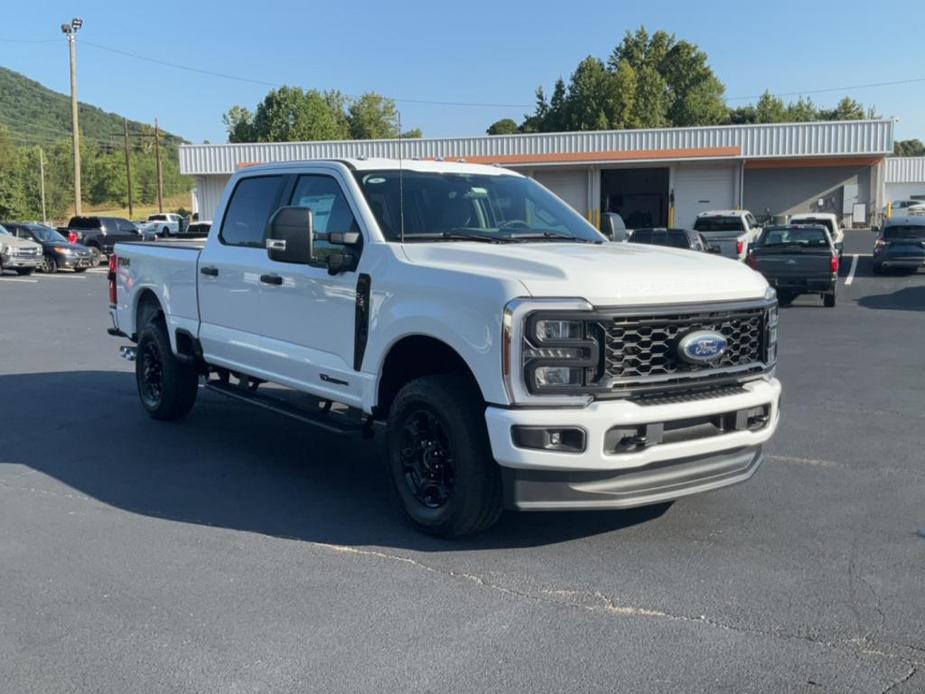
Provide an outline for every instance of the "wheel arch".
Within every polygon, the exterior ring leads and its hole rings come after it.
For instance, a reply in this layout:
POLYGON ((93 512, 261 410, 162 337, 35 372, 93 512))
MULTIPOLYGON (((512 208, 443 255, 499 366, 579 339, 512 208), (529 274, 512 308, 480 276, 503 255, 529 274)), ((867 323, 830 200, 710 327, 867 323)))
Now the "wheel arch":
POLYGON ((399 338, 387 349, 381 363, 376 391, 376 397, 373 413, 378 418, 386 417, 396 396, 401 388, 410 381, 424 376, 445 373, 460 373, 469 380, 481 397, 485 399, 484 393, 474 373, 458 350, 444 341, 426 334, 411 334, 399 338))
POLYGON ((135 298, 135 305, 133 310, 134 322, 134 330, 136 335, 140 333, 144 325, 151 316, 158 316, 165 317, 165 313, 163 307, 159 298, 153 289, 146 287, 139 290, 135 298))

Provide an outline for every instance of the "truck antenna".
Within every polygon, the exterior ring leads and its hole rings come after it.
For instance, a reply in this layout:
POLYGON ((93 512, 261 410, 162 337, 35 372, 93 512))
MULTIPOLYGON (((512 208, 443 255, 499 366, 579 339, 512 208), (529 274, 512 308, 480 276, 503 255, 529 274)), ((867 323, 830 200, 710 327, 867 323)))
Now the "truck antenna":
POLYGON ((398 136, 399 140, 398 145, 399 173, 399 203, 400 225, 400 243, 404 244, 404 206, 403 183, 403 142, 401 134, 401 114, 399 110, 397 113, 398 129, 398 136))

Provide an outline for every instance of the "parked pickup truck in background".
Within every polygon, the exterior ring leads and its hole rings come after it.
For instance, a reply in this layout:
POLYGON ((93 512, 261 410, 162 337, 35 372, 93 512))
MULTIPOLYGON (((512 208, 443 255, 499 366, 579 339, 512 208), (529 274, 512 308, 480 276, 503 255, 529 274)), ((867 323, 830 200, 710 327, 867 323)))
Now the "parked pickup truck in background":
POLYGON ((706 241, 712 246, 719 249, 720 253, 727 257, 743 261, 747 257, 749 245, 756 240, 761 230, 756 219, 750 212, 741 210, 702 211, 697 217, 694 224, 694 230, 700 232, 706 241))
POLYGON ((146 231, 153 232, 156 237, 176 236, 184 230, 187 222, 185 218, 178 214, 174 213, 156 213, 148 216, 146 223, 141 228, 142 232, 146 231))
POLYGON ((777 291, 779 303, 787 305, 799 294, 816 293, 822 297, 825 307, 834 307, 836 303, 836 293, 839 264, 839 257, 826 227, 821 225, 791 225, 767 227, 751 250, 747 261, 749 266, 760 272, 777 291))
POLYGON ((58 230, 72 243, 80 244, 90 249, 94 266, 98 265, 103 256, 111 254, 115 243, 123 241, 137 241, 142 240, 141 234, 133 223, 126 219, 115 217, 83 216, 76 216, 71 218, 67 226, 58 230))
POLYGON ((780 386, 775 377, 778 302, 762 276, 743 265, 690 251, 610 242, 566 204, 531 179, 500 168, 462 163, 345 159, 248 167, 231 178, 205 244, 118 244, 110 263, 111 334, 131 339, 122 354, 133 359, 141 405, 154 419, 179 420, 193 407, 201 379, 207 388, 335 432, 369 435, 382 424, 391 481, 405 512, 421 530, 443 536, 459 536, 491 526, 505 506, 523 510, 623 508, 657 503, 747 480, 760 465, 762 446, 778 427, 780 386))
POLYGON ((832 213, 801 213, 790 216, 789 224, 812 224, 824 226, 828 231, 836 251, 841 259, 843 254, 845 234, 837 216, 832 213))

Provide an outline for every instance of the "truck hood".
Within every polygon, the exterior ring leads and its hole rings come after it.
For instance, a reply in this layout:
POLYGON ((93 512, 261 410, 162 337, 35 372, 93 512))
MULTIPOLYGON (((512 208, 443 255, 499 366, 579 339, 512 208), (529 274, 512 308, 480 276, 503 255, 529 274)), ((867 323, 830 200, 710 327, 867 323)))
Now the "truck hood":
POLYGON ((532 297, 577 297, 599 306, 702 302, 762 298, 768 286, 763 277, 740 262, 703 253, 637 244, 621 243, 588 244, 580 243, 527 243, 491 245, 481 243, 454 242, 403 244, 404 253, 411 263, 446 270, 519 281, 532 297))

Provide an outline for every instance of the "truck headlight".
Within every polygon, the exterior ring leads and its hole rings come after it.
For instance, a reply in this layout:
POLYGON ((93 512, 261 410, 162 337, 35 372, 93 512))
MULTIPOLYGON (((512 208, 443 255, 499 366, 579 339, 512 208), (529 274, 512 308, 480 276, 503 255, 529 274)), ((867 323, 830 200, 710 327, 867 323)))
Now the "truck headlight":
POLYGON ((533 371, 534 387, 538 390, 550 387, 557 387, 580 386, 582 383, 582 369, 577 367, 559 366, 538 366, 533 371))
POLYGON ((582 329, 582 322, 575 320, 553 319, 541 319, 534 322, 533 336, 540 342, 554 341, 577 340, 581 339, 582 329))

